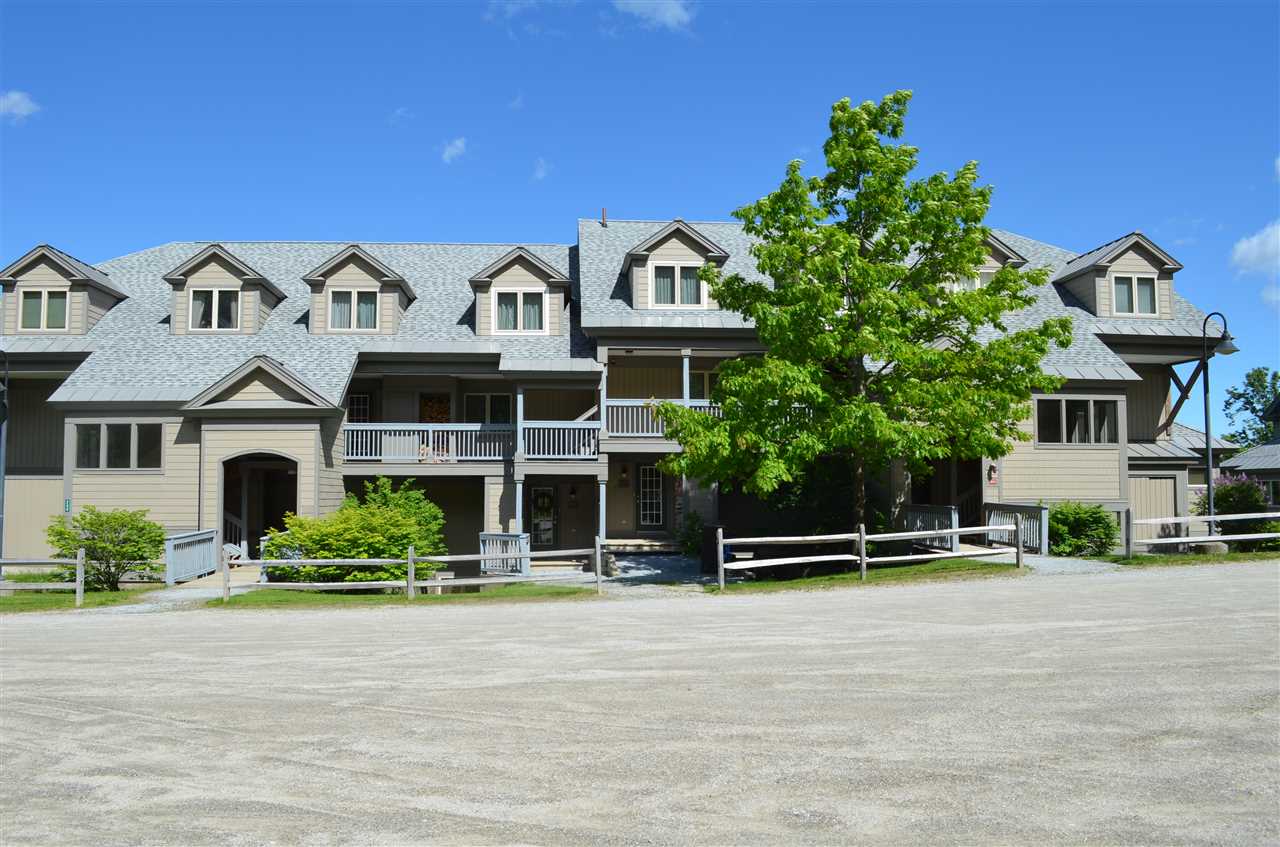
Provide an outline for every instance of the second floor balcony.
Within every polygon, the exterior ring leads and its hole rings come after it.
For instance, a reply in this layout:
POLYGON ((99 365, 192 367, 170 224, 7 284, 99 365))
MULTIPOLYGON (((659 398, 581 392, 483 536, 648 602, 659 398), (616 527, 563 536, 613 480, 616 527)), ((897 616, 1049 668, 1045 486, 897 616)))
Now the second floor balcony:
POLYGON ((606 431, 609 437, 630 438, 647 438, 662 439, 666 438, 665 425, 655 415, 655 406, 660 402, 670 402, 691 408, 713 416, 720 416, 719 406, 710 401, 701 399, 682 400, 677 398, 666 401, 651 399, 642 400, 634 399, 610 399, 606 401, 605 408, 606 431))
POLYGON ((463 423, 347 423, 344 428, 346 462, 358 462, 430 465, 469 462, 500 462, 516 458, 516 445, 522 441, 521 457, 536 460, 594 460, 599 454, 600 421, 524 421, 522 425, 463 423))

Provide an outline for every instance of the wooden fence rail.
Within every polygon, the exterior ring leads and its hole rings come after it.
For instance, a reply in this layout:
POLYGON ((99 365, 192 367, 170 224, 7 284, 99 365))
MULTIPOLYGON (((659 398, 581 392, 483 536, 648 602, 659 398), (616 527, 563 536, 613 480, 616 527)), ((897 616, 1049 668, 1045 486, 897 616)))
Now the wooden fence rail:
POLYGON ((1012 523, 948 529, 934 529, 889 533, 867 534, 864 525, 859 525, 858 532, 826 535, 724 538, 722 527, 716 530, 718 585, 724 590, 726 570, 747 570, 784 565, 832 562, 858 562, 861 580, 865 581, 867 565, 988 556, 1014 553, 1018 568, 1023 568, 1023 546, 1019 544, 962 552, 953 550, 920 554, 868 557, 867 542, 899 541, 933 539, 944 536, 987 535, 989 541, 992 533, 1013 533, 1014 538, 1022 538, 1022 516, 1016 513, 1012 523), (744 544, 759 546, 790 544, 824 544, 855 542, 852 552, 843 553, 725 562, 725 545, 744 544))
POLYGON ((1214 532, 1214 524, 1245 520, 1280 520, 1280 512, 1252 513, 1218 515, 1180 516, 1136 519, 1132 518, 1132 509, 1126 509, 1124 515, 1125 524, 1124 531, 1125 555, 1131 558, 1134 546, 1182 545, 1211 542, 1227 543, 1233 541, 1280 539, 1280 532, 1222 534, 1214 532), (1177 535, 1158 538, 1138 539, 1133 538, 1132 526, 1139 525, 1189 524, 1198 522, 1207 523, 1210 534, 1201 536, 1177 535))
POLYGON ((75 590, 75 607, 83 607, 85 574, 85 549, 79 548, 76 559, 8 559, 0 560, 0 590, 75 590), (3 568, 8 567, 36 567, 49 565, 66 566, 75 565, 75 582, 16 582, 3 579, 3 568))

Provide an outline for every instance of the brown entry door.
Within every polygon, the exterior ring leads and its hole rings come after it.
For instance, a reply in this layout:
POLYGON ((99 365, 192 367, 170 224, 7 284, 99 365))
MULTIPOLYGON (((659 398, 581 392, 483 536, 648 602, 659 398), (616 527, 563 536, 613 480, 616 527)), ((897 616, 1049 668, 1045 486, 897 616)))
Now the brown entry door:
POLYGON ((430 394, 424 393, 420 395, 419 412, 419 423, 449 423, 451 419, 450 415, 451 399, 449 394, 430 394))
POLYGON ((556 490, 554 486, 532 486, 530 494, 530 524, 531 546, 552 549, 556 542, 557 521, 556 490))

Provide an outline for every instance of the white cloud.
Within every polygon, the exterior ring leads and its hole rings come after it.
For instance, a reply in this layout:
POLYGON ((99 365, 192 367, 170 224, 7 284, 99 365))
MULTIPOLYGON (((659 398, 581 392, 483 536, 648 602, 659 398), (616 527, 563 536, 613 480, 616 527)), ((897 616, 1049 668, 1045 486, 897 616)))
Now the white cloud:
POLYGON ((1256 233, 1237 241, 1232 250, 1231 262, 1240 272, 1252 273, 1273 274, 1280 273, 1280 219, 1272 222, 1256 233))
POLYGON ((533 173, 531 178, 535 181, 542 181, 550 174, 551 166, 543 157, 539 157, 535 160, 533 173))
POLYGON ((613 0, 613 6, 617 11, 637 17, 647 26, 653 28, 663 28, 675 31, 686 31, 694 18, 694 10, 689 0, 613 0))
POLYGON ((26 91, 10 90, 0 93, 0 116, 6 117, 14 124, 20 123, 41 108, 26 91))
POLYGON ((521 110, 524 105, 523 93, 518 93, 513 99, 509 101, 507 105, 510 110, 521 110))
POLYGON ((466 141, 465 137, 458 137, 446 143, 443 148, 442 153, 442 160, 445 164, 449 164, 464 154, 466 150, 466 141))

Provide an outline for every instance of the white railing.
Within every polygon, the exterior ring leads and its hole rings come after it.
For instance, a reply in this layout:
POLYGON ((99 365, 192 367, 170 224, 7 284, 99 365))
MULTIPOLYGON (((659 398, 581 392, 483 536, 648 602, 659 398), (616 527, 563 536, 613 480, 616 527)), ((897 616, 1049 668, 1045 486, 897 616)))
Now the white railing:
POLYGON ((1280 532, 1221 534, 1215 531, 1214 524, 1242 520, 1280 520, 1280 511, 1274 512, 1215 515, 1211 518, 1205 515, 1191 516, 1177 516, 1141 519, 1132 519, 1132 509, 1125 509, 1125 519, 1124 536, 1126 557, 1132 557, 1134 545, 1151 546, 1172 544, 1181 545, 1215 542, 1280 539, 1280 532), (1178 525, 1203 523, 1208 525, 1207 534, 1196 536, 1175 535, 1155 538, 1137 539, 1133 537, 1133 526, 1156 526, 1168 524, 1178 525))
POLYGON ((479 536, 481 554, 492 558, 481 558, 480 569, 482 573, 504 573, 529 575, 531 571, 530 546, 530 535, 526 533, 482 532, 479 536), (517 554, 521 557, 516 559, 507 558, 512 554, 517 554))
MULTIPOLYGON (((165 582, 169 585, 201 577, 216 571, 218 563, 216 531, 211 529, 169 535, 165 540, 165 582)), ((234 540, 227 536, 226 542, 244 549, 243 539, 234 540)))
POLYGON ((76 559, 0 559, 0 591, 29 590, 41 591, 58 590, 73 590, 75 594, 74 605, 78 608, 83 605, 85 578, 85 548, 78 548, 76 559), (30 582, 5 580, 3 574, 4 568, 45 567, 52 566, 75 566, 75 580, 71 582, 30 582))
MULTIPOLYGON (((916 532, 926 530, 952 530, 959 527, 959 514, 956 506, 944 505, 909 504, 904 507, 905 531, 916 532)), ((936 535, 927 537, 921 542, 927 546, 944 547, 954 552, 958 550, 958 535, 940 532, 936 535)))
POLYGON ((594 459, 599 453, 600 421, 525 421, 522 426, 524 454, 527 459, 594 459))
POLYGON ((243 521, 238 517, 228 512, 224 512, 223 517, 223 542, 237 546, 244 550, 245 528, 243 521))
POLYGON ((464 461, 499 461, 510 458, 514 452, 514 427, 509 425, 469 423, 397 424, 388 423, 358 423, 345 425, 345 460, 352 461, 419 463, 450 463, 464 461))
MULTIPOLYGON (((610 437, 651 437, 660 438, 665 435, 665 426, 654 414, 654 406, 661 401, 652 399, 611 399, 606 401, 606 429, 610 437)), ((716 417, 721 415, 719 406, 707 400, 689 400, 673 399, 668 402, 686 405, 690 408, 695 409, 716 417)))
POLYGON ((1018 569, 1023 567, 1023 549, 1019 546, 1001 546, 975 550, 872 557, 867 556, 867 542, 910 540, 925 543, 939 536, 987 535, 989 545, 994 533, 1011 532, 1020 537, 1022 516, 1015 514, 1013 523, 974 527, 873 534, 867 534, 861 524, 857 533, 805 536, 724 538, 722 528, 716 528, 716 557, 718 565, 718 586, 724 590, 726 570, 747 570, 784 565, 830 562, 859 562, 860 579, 865 581, 868 564, 883 564, 928 561, 951 558, 970 558, 1014 553, 1018 569), (851 552, 845 553, 725 562, 725 545, 835 544, 850 543, 854 545, 851 552))
MULTIPOLYGON (((986 524, 1007 524, 1012 522, 1014 515, 1022 515, 1022 530, 1021 543, 1025 550, 1045 555, 1049 554, 1048 527, 1048 507, 997 503, 984 503, 982 509, 982 522, 986 524)), ((1013 535, 1009 533, 1000 538, 1001 543, 1013 545, 1013 535)))
MULTIPOLYGON (((383 589, 403 589, 407 597, 412 598, 423 588, 434 594, 442 593, 445 588, 537 582, 582 582, 593 578, 597 595, 603 592, 601 567, 602 547, 600 538, 596 537, 593 548, 507 553, 454 554, 433 556, 418 556, 411 545, 405 559, 279 559, 239 560, 236 566, 256 566, 262 569, 315 567, 364 569, 390 565, 406 565, 405 579, 388 580, 318 582, 258 582, 237 586, 243 590, 271 589, 329 591, 383 589), (437 572, 431 579, 421 580, 416 577, 419 563, 432 565, 462 562, 543 559, 582 559, 591 563, 593 574, 571 572, 538 575, 502 574, 478 577, 456 578, 437 572)), ((226 602, 231 596, 230 563, 224 552, 219 558, 222 600, 226 602)))

